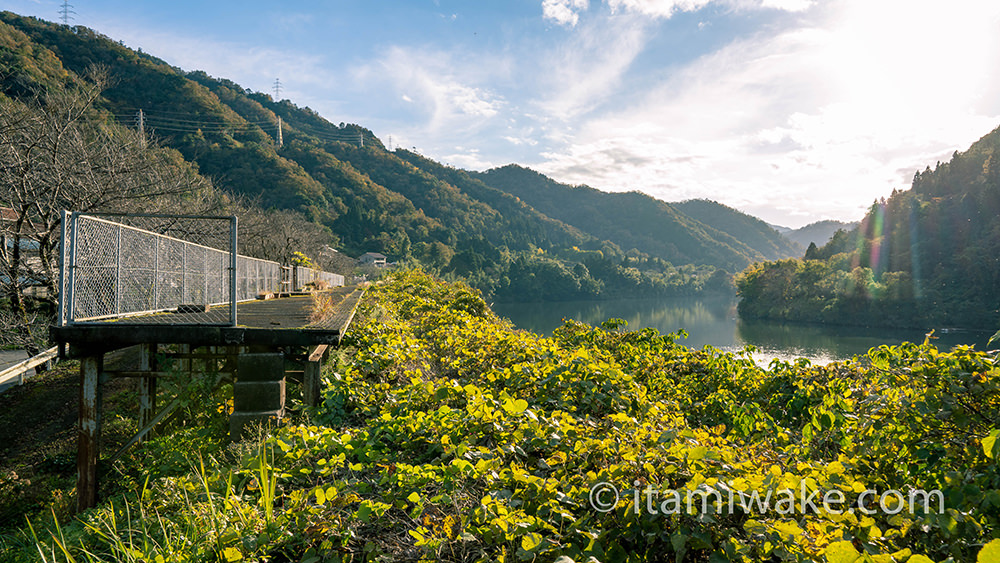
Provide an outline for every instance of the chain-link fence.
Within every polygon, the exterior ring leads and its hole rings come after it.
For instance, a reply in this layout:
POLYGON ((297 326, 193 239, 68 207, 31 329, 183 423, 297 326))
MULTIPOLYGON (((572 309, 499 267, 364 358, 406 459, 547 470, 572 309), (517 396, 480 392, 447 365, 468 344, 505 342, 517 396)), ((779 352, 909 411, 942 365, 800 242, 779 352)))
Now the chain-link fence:
POLYGON ((61 325, 100 322, 142 315, 142 323, 236 325, 236 303, 256 298, 259 293, 280 291, 281 268, 278 263, 236 255, 237 222, 235 217, 206 217, 141 215, 102 215, 73 213, 65 215, 61 266, 62 284, 59 319, 61 325))
POLYGON ((299 265, 292 268, 292 285, 293 291, 300 291, 307 290, 309 285, 316 289, 324 289, 332 287, 339 287, 345 285, 345 278, 341 275, 327 272, 299 265))

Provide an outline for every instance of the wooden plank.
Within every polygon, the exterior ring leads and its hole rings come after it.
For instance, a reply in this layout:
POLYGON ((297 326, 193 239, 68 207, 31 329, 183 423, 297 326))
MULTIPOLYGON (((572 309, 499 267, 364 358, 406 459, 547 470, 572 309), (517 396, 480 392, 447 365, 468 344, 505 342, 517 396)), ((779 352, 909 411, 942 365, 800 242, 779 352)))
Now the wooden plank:
POLYGON ((329 346, 325 344, 323 345, 318 345, 313 348, 309 354, 307 360, 309 362, 316 362, 321 361, 323 357, 326 353, 329 346))
POLYGON ((77 510, 82 511, 95 506, 97 501, 98 484, 97 465, 99 458, 99 451, 102 416, 102 396, 101 373, 103 366, 103 353, 83 358, 80 363, 80 400, 78 426, 78 447, 77 510))

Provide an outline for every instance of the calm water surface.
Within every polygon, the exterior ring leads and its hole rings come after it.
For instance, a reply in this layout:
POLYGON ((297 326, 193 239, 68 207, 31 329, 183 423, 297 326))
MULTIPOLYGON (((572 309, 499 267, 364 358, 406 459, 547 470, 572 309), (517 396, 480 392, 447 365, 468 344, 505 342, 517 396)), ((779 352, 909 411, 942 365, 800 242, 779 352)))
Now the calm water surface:
MULTIPOLYGON (((519 328, 549 335, 561 324, 564 318, 578 320, 595 326, 610 318, 626 319, 629 329, 655 328, 661 332, 674 332, 682 328, 690 336, 677 342, 697 349, 708 345, 728 351, 737 351, 747 345, 756 346, 755 361, 765 365, 775 358, 787 360, 803 357, 815 363, 825 364, 865 354, 869 349, 883 344, 896 345, 903 341, 922 342, 932 326, 924 330, 872 329, 738 320, 735 299, 727 297, 711 298, 675 298, 548 303, 495 304, 493 308, 500 315, 509 319, 519 328)), ((985 349, 992 332, 951 330, 936 328, 933 341, 942 350, 961 344, 975 345, 977 349, 985 349)))

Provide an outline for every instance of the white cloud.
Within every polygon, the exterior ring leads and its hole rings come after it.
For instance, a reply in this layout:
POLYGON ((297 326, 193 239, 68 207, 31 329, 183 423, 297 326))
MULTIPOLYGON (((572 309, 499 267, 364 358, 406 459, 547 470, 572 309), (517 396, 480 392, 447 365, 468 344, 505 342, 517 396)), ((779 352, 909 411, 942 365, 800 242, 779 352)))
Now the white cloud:
MULTIPOLYGON (((679 12, 695 12, 701 10, 711 4, 716 4, 732 8, 748 10, 769 9, 792 12, 805 11, 814 5, 815 0, 603 0, 613 14, 622 13, 630 13, 656 18, 667 19, 679 12)), ((581 13, 588 9, 588 0, 542 0, 543 17, 560 24, 572 27, 577 25, 581 13)))
POLYGON ((813 0, 762 0, 761 7, 791 12, 801 12, 806 10, 813 6, 813 0))
POLYGON ((543 0, 542 5, 543 19, 554 21, 556 24, 572 27, 578 23, 579 17, 579 13, 586 10, 589 5, 589 0, 543 0))
POLYGON ((700 10, 714 0, 605 0, 613 12, 621 11, 638 13, 649 16, 668 18, 678 11, 690 12, 700 10))

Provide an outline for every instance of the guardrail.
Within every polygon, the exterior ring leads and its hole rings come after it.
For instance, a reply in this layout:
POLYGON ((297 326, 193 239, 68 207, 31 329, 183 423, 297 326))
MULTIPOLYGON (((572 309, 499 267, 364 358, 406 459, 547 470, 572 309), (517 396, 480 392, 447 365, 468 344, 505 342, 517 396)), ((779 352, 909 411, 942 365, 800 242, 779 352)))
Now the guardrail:
POLYGON ((236 217, 172 216, 141 214, 96 214, 64 212, 60 271, 62 288, 57 322, 60 326, 104 322, 129 316, 146 315, 144 321, 155 325, 158 319, 155 313, 188 311, 200 313, 189 318, 193 324, 237 325, 237 303, 254 299, 261 293, 279 291, 281 284, 281 266, 274 262, 236 254, 238 221, 236 217))

